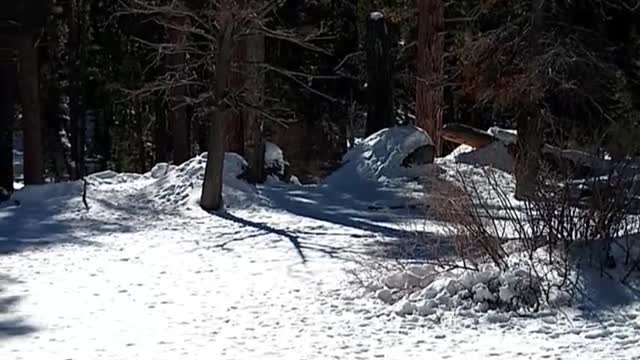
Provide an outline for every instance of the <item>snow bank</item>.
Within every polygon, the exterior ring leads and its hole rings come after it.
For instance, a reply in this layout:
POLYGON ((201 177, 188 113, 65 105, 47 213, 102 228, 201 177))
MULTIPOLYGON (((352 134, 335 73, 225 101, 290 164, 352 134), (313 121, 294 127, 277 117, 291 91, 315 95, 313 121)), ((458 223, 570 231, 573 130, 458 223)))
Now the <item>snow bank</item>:
MULTIPOLYGON (((94 189, 117 191, 128 195, 128 204, 119 204, 119 206, 128 206, 158 210, 174 210, 189 203, 198 204, 200 199, 208 154, 204 153, 189 160, 179 166, 162 163, 157 164, 148 172, 144 174, 122 173, 111 171, 104 171, 87 176, 89 201, 94 189)), ((253 186, 238 178, 247 167, 246 161, 240 156, 234 153, 226 153, 224 162, 223 195, 226 207, 246 207, 253 206, 261 200, 257 189, 253 186)), ((64 197, 81 197, 84 185, 81 181, 31 186, 27 186, 14 194, 13 199, 19 201, 24 205, 32 204, 36 205, 45 201, 58 200, 64 197)))

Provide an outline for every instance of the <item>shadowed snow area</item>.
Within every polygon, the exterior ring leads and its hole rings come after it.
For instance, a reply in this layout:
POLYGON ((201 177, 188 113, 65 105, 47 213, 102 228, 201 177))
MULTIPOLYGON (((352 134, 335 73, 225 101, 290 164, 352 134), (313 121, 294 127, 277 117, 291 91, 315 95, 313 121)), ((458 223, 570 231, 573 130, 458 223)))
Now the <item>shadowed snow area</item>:
MULTIPOLYGON (((360 267, 354 261, 385 245, 408 240, 411 221, 420 219, 422 212, 411 208, 418 203, 421 187, 411 180, 442 166, 444 172, 457 165, 445 160, 422 168, 405 168, 400 164, 412 151, 431 142, 424 133, 408 126, 381 131, 357 145, 345 158, 345 164, 321 184, 302 186, 271 180, 257 187, 238 179, 247 163, 236 154, 226 154, 224 172, 225 212, 206 214, 198 205, 207 154, 196 157, 179 166, 158 164, 147 174, 98 173, 88 177, 88 211, 81 202, 82 182, 26 187, 13 196, 21 205, 0 204, 0 359, 171 359, 412 359, 416 358, 451 359, 517 358, 586 359, 639 359, 640 308, 634 299, 611 305, 609 313, 591 317, 585 313, 549 314, 532 319, 504 319, 497 314, 484 318, 442 317, 439 323, 424 317, 403 314, 377 298, 364 295, 346 270, 360 267)), ((436 225, 422 229, 430 237, 439 234, 436 225)), ((441 282, 431 287, 442 293, 448 284, 441 282)))

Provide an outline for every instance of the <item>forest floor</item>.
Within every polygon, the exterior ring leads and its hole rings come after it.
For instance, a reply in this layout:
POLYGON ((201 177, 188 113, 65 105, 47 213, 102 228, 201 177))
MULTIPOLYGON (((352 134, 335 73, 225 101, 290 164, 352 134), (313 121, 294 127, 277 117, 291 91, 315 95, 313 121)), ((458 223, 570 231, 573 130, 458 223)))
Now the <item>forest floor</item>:
MULTIPOLYGON (((376 358, 399 359, 640 359, 640 298, 624 293, 610 294, 613 288, 601 280, 604 303, 588 308, 569 309, 546 316, 495 321, 457 321, 455 315, 440 323, 416 316, 400 316, 375 297, 365 296, 349 270, 361 270, 361 259, 375 257, 379 263, 393 263, 397 246, 407 239, 411 221, 422 220, 420 213, 396 208, 415 200, 416 184, 408 186, 406 180, 393 182, 384 173, 374 181, 353 178, 360 167, 343 169, 319 185, 300 186, 273 181, 256 188, 235 179, 241 160, 228 154, 225 166, 227 211, 212 214, 202 211, 196 202, 205 161, 201 156, 178 168, 161 165, 146 175, 102 173, 89 178, 87 211, 81 203, 82 183, 56 184, 26 188, 15 194, 20 204, 0 207, 0 359, 123 359, 369 359, 376 358)), ((356 156, 380 156, 363 151, 356 156)))

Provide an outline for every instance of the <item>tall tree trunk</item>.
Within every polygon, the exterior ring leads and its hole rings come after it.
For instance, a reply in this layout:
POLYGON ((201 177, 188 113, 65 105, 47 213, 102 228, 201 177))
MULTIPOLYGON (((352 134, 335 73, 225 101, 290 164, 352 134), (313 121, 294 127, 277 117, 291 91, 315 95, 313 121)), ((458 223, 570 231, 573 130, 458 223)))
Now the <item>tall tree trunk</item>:
POLYGON ((233 42, 232 34, 233 28, 233 0, 222 0, 219 6, 219 26, 221 34, 218 41, 219 49, 216 64, 215 93, 217 104, 217 108, 214 113, 210 130, 207 161, 200 205, 204 210, 211 211, 219 210, 223 207, 222 190, 223 186, 224 150, 225 115, 229 110, 224 100, 227 93, 227 84, 232 56, 233 42))
POLYGON ((444 0, 418 0, 417 62, 416 107, 416 124, 430 135, 435 145, 436 156, 440 155, 442 150, 439 130, 442 126, 444 101, 442 84, 444 67, 444 0))
POLYGON ((18 44, 18 48, 20 59, 20 64, 19 79, 18 83, 22 106, 23 122, 24 144, 24 184, 41 184, 43 181, 43 144, 42 140, 43 130, 40 108, 39 87, 39 79, 38 52, 31 35, 25 35, 20 37, 18 44))
POLYGON ((136 140, 137 154, 137 161, 136 163, 138 172, 143 173, 147 171, 147 162, 146 164, 147 155, 145 141, 145 115, 147 115, 147 110, 143 103, 137 102, 137 106, 135 110, 134 120, 135 128, 137 136, 136 140))
MULTIPOLYGON (((183 101, 186 91, 185 86, 175 86, 170 89, 170 94, 168 102, 169 106, 168 117, 173 140, 173 163, 178 166, 188 160, 191 156, 191 152, 189 138, 189 124, 185 107, 180 105, 183 101)), ((173 71, 180 72, 184 65, 186 60, 186 55, 183 49, 187 39, 186 33, 178 29, 183 27, 188 19, 184 17, 174 17, 170 20, 173 26, 169 30, 169 36, 171 43, 176 46, 175 52, 169 56, 169 70, 173 71)))
MULTIPOLYGON (((160 100, 157 100, 155 106, 154 144, 154 163, 168 162, 168 158, 167 139, 168 141, 167 121, 167 117, 170 117, 171 109, 167 110, 164 102, 160 100)), ((175 152, 174 154, 174 162, 175 160, 175 152)), ((174 145, 175 147, 175 140, 174 145)))
POLYGON ((104 106, 103 108, 101 126, 98 127, 98 139, 97 143, 98 151, 101 161, 100 167, 104 170, 108 169, 111 161, 112 144, 111 131, 114 120, 114 106, 108 90, 104 90, 103 95, 104 106))
POLYGON ((56 79, 51 79, 48 89, 48 93, 46 107, 46 120, 47 124, 46 135, 47 150, 49 158, 53 165, 55 176, 57 181, 64 179, 66 174, 71 175, 72 169, 66 158, 61 132, 63 128, 63 120, 64 114, 61 114, 61 105, 60 88, 57 83, 56 79))
MULTIPOLYGON (((532 101, 524 105, 517 115, 517 124, 519 153, 516 159, 515 169, 516 181, 515 198, 522 199, 533 196, 536 192, 540 166, 541 157, 541 152, 543 144, 542 128, 542 118, 540 109, 540 105, 532 101)), ((529 39, 532 59, 538 54, 539 50, 538 36, 544 20, 544 0, 531 0, 531 33, 529 39)))
POLYGON ((57 16, 50 16, 46 29, 46 43, 47 63, 41 66, 45 74, 46 87, 42 87, 46 95, 42 96, 44 100, 43 106, 45 110, 44 121, 46 123, 45 140, 45 147, 48 161, 53 170, 55 181, 59 181, 67 179, 72 175, 72 168, 64 144, 64 128, 67 114, 62 99, 63 91, 63 87, 61 83, 59 67, 63 64, 64 43, 61 32, 62 23, 57 16))
POLYGON ((338 144, 340 154, 345 152, 350 144, 353 144, 353 106, 355 103, 355 95, 359 90, 360 84, 346 75, 356 71, 353 67, 342 61, 348 56, 357 52, 359 49, 358 13, 357 12, 358 0, 332 0, 332 11, 335 21, 335 25, 336 39, 334 45, 334 61, 327 64, 332 66, 324 71, 333 72, 338 65, 342 66, 338 70, 338 74, 345 74, 345 75, 331 82, 332 86, 328 87, 329 91, 337 97, 346 100, 346 103, 335 102, 331 102, 329 108, 332 115, 332 121, 340 126, 340 134, 333 140, 338 144))
POLYGON ((85 136, 86 120, 85 115, 86 107, 84 95, 84 84, 86 69, 86 51, 85 37, 83 33, 86 28, 86 16, 89 11, 90 1, 80 0, 72 0, 70 4, 71 8, 69 21, 70 25, 68 33, 71 64, 70 65, 70 87, 69 92, 71 152, 74 163, 75 169, 73 177, 79 179, 85 176, 85 146, 86 140, 85 136))
MULTIPOLYGON (((238 106, 225 114, 225 151, 244 155, 244 146, 243 113, 241 107, 238 106)), ((227 78, 227 88, 230 93, 237 93, 242 92, 245 85, 245 78, 244 69, 247 58, 247 46, 246 39, 240 39, 235 42, 232 51, 232 56, 229 74, 227 78)))
POLYGON ((248 181, 254 183, 259 183, 264 181, 265 177, 265 145, 263 135, 263 121, 257 109, 262 106, 262 97, 264 89, 264 77, 259 65, 265 61, 264 50, 264 35, 260 34, 250 34, 245 41, 246 51, 246 65, 244 74, 246 79, 245 86, 247 92, 246 97, 250 107, 243 109, 242 114, 244 137, 244 155, 248 163, 248 181))
POLYGON ((392 75, 391 41, 383 13, 371 13, 367 21, 366 47, 367 57, 367 119, 365 135, 368 136, 395 123, 394 117, 392 75))
POLYGON ((8 191, 13 191, 14 172, 13 169, 13 129, 15 125, 14 120, 15 116, 14 112, 16 79, 16 67, 15 63, 11 62, 13 54, 7 56, 6 63, 4 59, 0 60, 0 187, 8 191))

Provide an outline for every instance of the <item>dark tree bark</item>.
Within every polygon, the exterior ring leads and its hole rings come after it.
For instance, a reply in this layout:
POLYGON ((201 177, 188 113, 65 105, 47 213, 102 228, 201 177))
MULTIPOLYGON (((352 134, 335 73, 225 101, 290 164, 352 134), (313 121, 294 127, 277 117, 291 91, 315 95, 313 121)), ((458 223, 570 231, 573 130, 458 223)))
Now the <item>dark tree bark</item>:
POLYGON ((359 91, 360 85, 358 81, 353 79, 350 74, 359 73, 359 70, 348 62, 343 62, 344 58, 359 51, 359 41, 358 16, 357 12, 358 0, 332 0, 333 15, 335 20, 336 38, 334 45, 334 60, 331 64, 331 68, 324 70, 330 73, 338 69, 337 74, 344 76, 333 81, 333 86, 329 87, 331 94, 340 99, 344 99, 347 103, 331 102, 330 107, 333 122, 340 125, 341 135, 334 140, 340 149, 340 155, 345 152, 349 144, 353 144, 354 138, 354 106, 356 102, 356 95, 359 91))
POLYGON ((104 106, 100 122, 98 128, 97 147, 97 151, 100 156, 101 161, 100 165, 103 171, 108 168, 111 161, 112 147, 111 131, 114 120, 114 107, 112 99, 108 91, 104 91, 103 96, 104 106))
MULTIPOLYGON (((543 129, 542 122, 542 117, 540 111, 540 104, 534 102, 523 105, 517 116, 518 145, 519 150, 515 166, 516 183, 515 196, 518 200, 530 197, 534 195, 536 191, 542 155, 541 151, 544 144, 542 133, 543 129)), ((531 12, 531 30, 529 42, 533 58, 539 52, 538 33, 543 25, 544 17, 544 0, 531 0, 532 11, 531 12)))
MULTIPOLYGON (((225 114, 225 152, 233 152, 244 156, 244 142, 243 117, 242 110, 239 106, 233 108, 233 111, 230 111, 225 114)), ((232 51, 232 56, 230 68, 230 72, 227 78, 227 85, 228 91, 232 94, 241 92, 245 84, 244 67, 247 56, 247 48, 246 39, 238 39, 234 44, 232 51)))
POLYGON ((73 170, 67 150, 64 145, 65 130, 65 125, 68 113, 62 100, 63 90, 63 86, 61 83, 59 67, 63 64, 63 34, 59 31, 63 24, 57 17, 52 16, 47 23, 46 32, 46 63, 41 66, 44 71, 46 77, 44 80, 47 84, 42 88, 45 92, 41 98, 44 99, 43 106, 45 110, 44 116, 46 125, 45 138, 45 145, 47 160, 53 171, 55 181, 67 180, 72 174, 73 170))
POLYGON ((391 126, 394 122, 392 75, 391 41, 384 17, 382 13, 371 13, 367 21, 366 47, 367 57, 367 119, 365 135, 368 136, 384 128, 391 126))
POLYGON ((145 140, 145 119, 146 111, 144 104, 138 103, 135 110, 135 115, 133 116, 135 127, 136 137, 137 135, 135 144, 137 149, 137 172, 143 173, 148 170, 147 165, 147 154, 145 140))
POLYGON ((18 49, 20 60, 18 84, 22 106, 23 122, 24 144, 24 184, 41 184, 43 181, 43 144, 42 139, 43 129, 40 110, 38 53, 31 35, 24 35, 19 38, 18 45, 18 49))
POLYGON ((85 0, 72 0, 70 3, 70 16, 69 20, 70 24, 68 33, 71 65, 69 94, 70 116, 70 129, 71 151, 72 159, 74 163, 74 170, 73 179, 79 179, 85 176, 85 121, 83 93, 83 75, 85 72, 85 61, 82 29, 84 24, 85 14, 84 10, 85 4, 85 0))
POLYGON ((416 124, 430 135, 435 145, 436 156, 440 155, 442 150, 439 130, 442 126, 444 101, 442 84, 444 65, 444 0, 418 0, 417 61, 416 107, 416 124))
POLYGON ((233 46, 233 15, 231 9, 233 5, 232 0, 223 0, 220 5, 219 24, 220 34, 218 43, 219 47, 216 63, 215 93, 217 102, 217 107, 214 113, 210 130, 206 168, 200 205, 204 210, 211 211, 219 210, 223 207, 222 190, 223 186, 224 150, 224 143, 225 117, 229 109, 224 100, 228 93, 227 84, 231 62, 233 46))
MULTIPOLYGON (((13 139, 14 115, 16 76, 16 64, 11 62, 13 54, 5 58, 7 59, 0 60, 0 187, 8 191, 13 191, 14 172, 13 169, 13 139)), ((9 52, 0 50, 0 53, 9 52)))
MULTIPOLYGON (((174 86, 169 91, 169 98, 168 103, 169 107, 168 116, 170 128, 173 140, 173 163, 178 166, 191 158, 191 153, 189 137, 189 124, 185 106, 179 106, 186 93, 185 86, 174 86)), ((170 71, 174 70, 176 71, 184 65, 187 56, 183 50, 187 35, 178 28, 183 27, 187 19, 183 17, 175 17, 171 19, 173 27, 169 29, 169 38, 171 43, 176 45, 175 52, 169 55, 168 63, 170 71)))
POLYGON ((157 101, 155 107, 154 142, 154 155, 155 163, 168 162, 168 153, 167 144, 169 136, 168 137, 167 120, 167 113, 172 111, 170 109, 167 111, 165 103, 161 101, 157 101))
POLYGON ((265 181, 265 145, 263 135, 263 121, 257 109, 262 106, 262 99, 264 88, 264 78, 259 65, 264 62, 264 35, 258 34, 252 34, 245 39, 246 53, 246 65, 244 71, 246 91, 246 97, 250 107, 243 109, 242 114, 244 137, 244 155, 248 163, 248 167, 247 178, 249 182, 258 183, 265 181))
POLYGON ((57 181, 64 179, 67 173, 69 176, 73 170, 65 154, 65 150, 61 136, 61 132, 63 129, 63 114, 61 110, 60 88, 54 79, 49 85, 48 90, 46 108, 46 137, 47 151, 49 159, 53 165, 55 177, 57 181))

